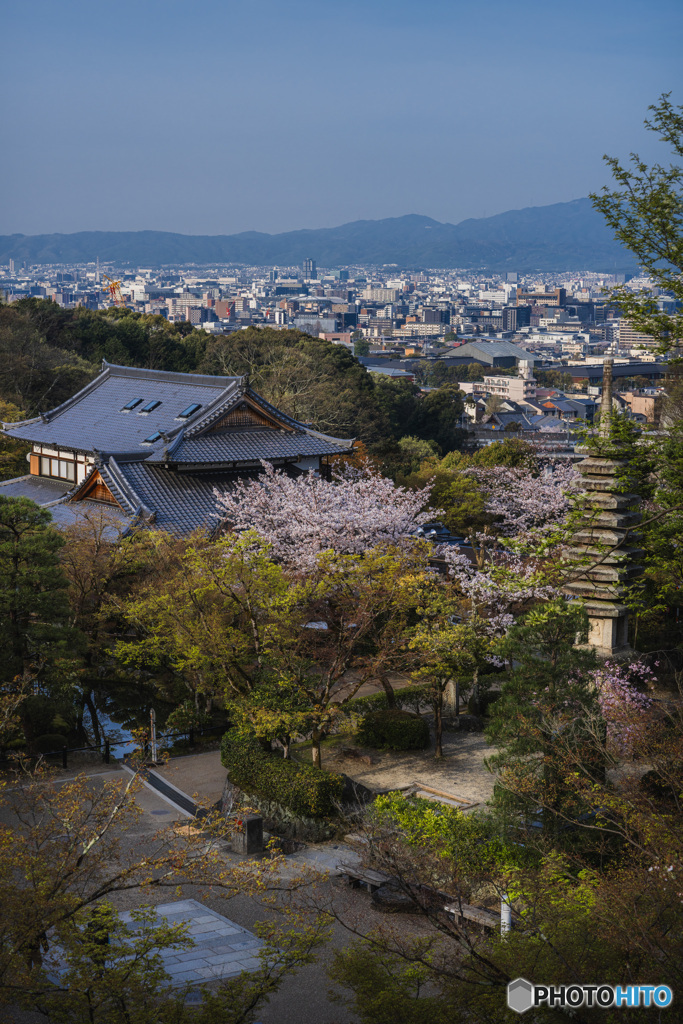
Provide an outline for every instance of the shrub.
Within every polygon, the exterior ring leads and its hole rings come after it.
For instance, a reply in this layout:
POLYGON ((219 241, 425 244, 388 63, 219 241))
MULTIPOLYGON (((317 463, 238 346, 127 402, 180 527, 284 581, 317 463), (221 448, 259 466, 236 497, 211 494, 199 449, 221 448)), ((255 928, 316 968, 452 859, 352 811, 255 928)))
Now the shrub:
POLYGON ((536 858, 536 852, 524 848, 500 836, 500 824, 491 814, 484 812, 466 812, 416 797, 406 798, 398 792, 378 795, 370 811, 372 821, 383 828, 399 829, 405 842, 410 846, 423 850, 441 851, 457 863, 460 878, 470 873, 479 877, 484 870, 504 868, 536 858))
POLYGON ((35 753, 43 754, 60 752, 64 747, 68 745, 66 737, 59 734, 45 734, 36 738, 31 745, 35 753))
POLYGON ((276 754, 267 752, 254 737, 240 735, 229 732, 224 735, 221 745, 221 760, 224 767, 228 770, 230 781, 247 793, 281 805, 301 817, 317 818, 334 814, 336 810, 335 803, 340 801, 344 786, 343 777, 300 762, 286 760, 276 754))
MULTIPOLYGON (((418 685, 405 687, 394 691, 395 703, 397 709, 411 709, 417 713, 420 706, 429 703, 430 688, 429 684, 418 685)), ((353 698, 344 706, 348 713, 356 715, 364 715, 371 712, 389 709, 386 693, 382 691, 365 696, 353 698)))
POLYGON ((399 709, 384 709, 367 713, 361 720, 356 739, 364 746, 397 750, 423 749, 429 744, 429 729, 427 723, 417 714, 399 709))

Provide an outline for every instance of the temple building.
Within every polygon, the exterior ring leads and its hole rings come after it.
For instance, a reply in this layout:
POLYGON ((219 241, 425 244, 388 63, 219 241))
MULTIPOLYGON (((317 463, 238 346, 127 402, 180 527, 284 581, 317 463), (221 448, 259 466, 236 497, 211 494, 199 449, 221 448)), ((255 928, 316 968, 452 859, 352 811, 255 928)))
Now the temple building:
POLYGON ((248 377, 221 377, 118 366, 103 362, 102 372, 76 395, 51 411, 21 422, 1 424, 5 434, 33 445, 27 457, 30 470, 27 475, 0 483, 0 497, 24 496, 49 509, 57 526, 73 522, 86 507, 107 508, 122 534, 134 527, 148 525, 178 533, 217 527, 215 489, 226 490, 237 477, 260 473, 263 460, 294 475, 307 471, 324 471, 331 457, 351 452, 354 439, 339 439, 319 432, 279 411, 251 389, 248 377))

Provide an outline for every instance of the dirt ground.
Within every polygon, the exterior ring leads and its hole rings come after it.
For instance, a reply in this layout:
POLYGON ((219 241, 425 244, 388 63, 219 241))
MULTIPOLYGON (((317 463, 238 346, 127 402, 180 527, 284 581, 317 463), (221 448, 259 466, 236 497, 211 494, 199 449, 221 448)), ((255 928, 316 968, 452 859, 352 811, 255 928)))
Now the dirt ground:
MULTIPOLYGON (((374 790, 400 789, 416 783, 438 789, 470 804, 483 804, 492 796, 495 777, 485 766, 485 759, 495 752, 479 732, 443 731, 443 759, 435 759, 433 737, 429 747, 424 750, 400 752, 362 749, 355 744, 352 735, 336 737, 323 745, 323 766, 344 773, 354 780, 374 790), (344 755, 344 748, 357 751, 360 757, 344 755), (369 757, 370 765, 364 762, 369 757)), ((297 751, 298 758, 304 759, 309 755, 305 747, 297 751)))

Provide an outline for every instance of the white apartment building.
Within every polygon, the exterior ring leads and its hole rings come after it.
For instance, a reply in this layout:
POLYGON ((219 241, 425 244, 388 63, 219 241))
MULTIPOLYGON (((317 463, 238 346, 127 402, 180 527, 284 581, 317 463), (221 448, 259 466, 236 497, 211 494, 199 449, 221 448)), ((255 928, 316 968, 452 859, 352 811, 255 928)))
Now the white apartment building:
POLYGON ((482 395, 494 395, 517 402, 535 398, 536 394, 536 381, 532 374, 534 369, 529 361, 519 361, 519 377, 485 375, 483 382, 460 382, 460 390, 475 397, 482 395))
POLYGON ((536 394, 536 380, 533 378, 497 376, 484 376, 484 388, 488 394, 495 395, 518 402, 534 398, 536 394))
POLYGON ((365 300, 378 303, 396 303, 399 297, 399 293, 397 289, 387 288, 378 288, 368 287, 363 290, 362 297, 365 300))

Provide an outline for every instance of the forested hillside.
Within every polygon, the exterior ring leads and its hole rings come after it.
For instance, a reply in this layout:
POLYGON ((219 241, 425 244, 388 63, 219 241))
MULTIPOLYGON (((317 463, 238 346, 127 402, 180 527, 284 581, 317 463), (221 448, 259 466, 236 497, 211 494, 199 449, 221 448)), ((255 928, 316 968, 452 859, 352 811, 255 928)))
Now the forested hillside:
MULTIPOLYGON (((456 424, 463 407, 455 384, 446 384, 423 396, 415 384, 371 376, 347 349, 296 331, 250 328, 225 337, 212 337, 186 323, 171 324, 161 316, 147 316, 121 308, 97 312, 84 309, 65 310, 49 300, 25 299, 11 305, 0 305, 0 416, 8 422, 54 408, 85 385, 100 371, 101 361, 164 370, 225 375, 249 375, 252 385, 269 401, 293 417, 335 436, 357 438, 391 470, 411 468, 411 460, 397 443, 406 434, 432 446, 422 454, 444 454, 457 447, 461 436, 456 424)), ((6 478, 25 471, 25 447, 5 439, 0 444, 0 473, 6 478)))
POLYGON ((378 220, 361 220, 335 227, 270 234, 250 231, 232 235, 195 236, 159 231, 116 232, 100 231, 29 236, 17 235, 0 237, 0 263, 12 258, 37 263, 93 262, 97 259, 148 265, 191 262, 204 263, 242 263, 260 265, 295 265, 313 254, 321 266, 331 267, 355 264, 393 264, 406 268, 429 267, 485 267, 491 270, 542 271, 581 269, 612 272, 635 269, 636 262, 631 254, 619 244, 587 198, 569 202, 509 211, 493 216, 466 220, 454 225, 415 214, 378 220))

